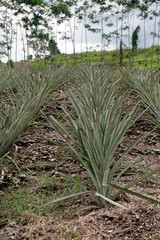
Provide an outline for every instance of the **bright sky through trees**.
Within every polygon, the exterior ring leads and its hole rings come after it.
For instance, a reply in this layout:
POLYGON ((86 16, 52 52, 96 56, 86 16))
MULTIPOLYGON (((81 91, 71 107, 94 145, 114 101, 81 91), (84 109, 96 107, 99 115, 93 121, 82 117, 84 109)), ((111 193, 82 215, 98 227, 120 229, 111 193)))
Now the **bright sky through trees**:
POLYGON ((61 52, 69 54, 72 53, 97 50, 96 51, 119 49, 121 40, 123 44, 123 48, 131 48, 131 41, 132 35, 137 26, 140 25, 138 45, 139 48, 150 47, 154 41, 154 45, 159 45, 160 24, 160 14, 159 1, 147 0, 140 1, 136 0, 129 1, 123 0, 106 0, 87 0, 80 1, 76 0, 72 1, 59 0, 51 0, 47 1, 39 0, 8 0, 0 2, 0 30, 1 41, 0 50, 1 60, 7 60, 11 58, 15 61, 23 60, 28 58, 31 54, 35 58, 40 58, 49 54, 48 49, 49 40, 54 39, 61 52))

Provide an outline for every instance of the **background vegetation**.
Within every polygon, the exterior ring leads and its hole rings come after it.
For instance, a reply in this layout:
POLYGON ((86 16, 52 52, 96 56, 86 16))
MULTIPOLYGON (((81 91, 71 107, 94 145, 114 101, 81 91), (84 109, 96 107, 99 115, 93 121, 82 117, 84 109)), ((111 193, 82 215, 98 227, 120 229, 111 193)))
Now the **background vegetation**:
POLYGON ((70 63, 71 59, 74 64, 82 62, 92 62, 116 63, 122 65, 138 65, 146 67, 154 67, 159 64, 159 47, 160 29, 159 18, 160 16, 159 1, 143 0, 126 1, 120 0, 114 1, 110 0, 106 1, 86 0, 80 1, 76 0, 72 1, 59 1, 53 0, 47 1, 43 0, 39 1, 32 1, 9 0, 5 1, 1 1, 0 6, 1 15, 0 24, 1 37, 0 50, 0 55, 1 59, 4 57, 9 61, 14 58, 17 63, 18 52, 23 52, 23 60, 41 59, 48 58, 53 62, 57 62, 62 61, 53 56, 61 53, 58 48, 59 44, 59 40, 63 41, 64 51, 63 62, 70 63), (81 35, 81 40, 79 40, 81 51, 80 57, 77 57, 76 51, 77 39, 77 35, 81 35), (91 46, 89 42, 89 37, 96 38, 98 35, 99 46, 91 46), (106 51, 111 44, 115 45, 116 51, 111 53, 106 51), (71 47, 73 54, 71 58, 67 56, 68 50, 71 52, 71 47), (152 49, 145 49, 149 44, 152 49), (136 25, 137 18, 140 25, 136 25), (18 35, 21 35, 21 45, 20 40, 18 35), (140 46, 141 50, 136 51, 140 46), (73 45, 68 45, 69 42, 73 45), (91 51, 94 53, 89 53, 91 51))

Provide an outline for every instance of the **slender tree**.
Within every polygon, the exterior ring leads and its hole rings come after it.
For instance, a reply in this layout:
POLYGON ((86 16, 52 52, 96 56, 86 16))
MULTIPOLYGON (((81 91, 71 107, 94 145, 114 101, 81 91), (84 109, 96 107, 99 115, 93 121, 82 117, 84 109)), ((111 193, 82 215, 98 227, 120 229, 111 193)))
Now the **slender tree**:
POLYGON ((132 64, 134 61, 134 57, 136 49, 137 51, 138 43, 138 34, 140 30, 140 26, 137 26, 135 30, 134 30, 132 35, 132 39, 131 44, 132 42, 132 49, 133 61, 132 64))
POLYGON ((155 43, 155 39, 156 27, 157 23, 158 11, 158 1, 156 1, 155 4, 155 10, 152 11, 153 17, 154 15, 154 28, 152 33, 151 33, 153 36, 152 49, 151 62, 150 66, 152 69, 153 59, 154 47, 155 43))
POLYGON ((148 0, 144 1, 146 0, 142 1, 143 2, 139 3, 138 7, 140 11, 139 17, 140 16, 142 18, 143 22, 143 26, 144 42, 144 68, 145 68, 147 64, 146 61, 146 21, 148 18, 149 13, 149 9, 148 0))

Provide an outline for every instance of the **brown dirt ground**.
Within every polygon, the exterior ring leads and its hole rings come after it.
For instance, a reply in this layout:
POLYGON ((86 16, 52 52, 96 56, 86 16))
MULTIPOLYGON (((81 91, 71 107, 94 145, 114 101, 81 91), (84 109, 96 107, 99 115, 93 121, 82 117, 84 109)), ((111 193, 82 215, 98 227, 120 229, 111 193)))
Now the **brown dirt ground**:
MULTIPOLYGON (((108 204, 103 208, 96 207, 89 197, 80 197, 70 204, 62 205, 61 211, 46 216, 26 213, 25 218, 23 215, 23 221, 18 223, 10 221, 0 229, 0 240, 12 240, 10 239, 20 240, 24 239, 28 240, 32 239, 37 240, 71 239, 96 240, 108 239, 115 240, 141 240, 153 239, 160 240, 160 207, 139 198, 128 195, 129 203, 122 197, 118 201, 127 207, 127 210, 120 209, 108 204), (73 205, 79 208, 85 205, 90 205, 90 208, 81 211, 71 217, 69 214, 72 210, 73 205)), ((57 132, 44 126, 38 125, 31 127, 22 134, 16 142, 12 152, 16 149, 15 157, 18 153, 17 163, 18 167, 29 172, 32 177, 39 182, 43 174, 54 178, 56 170, 66 172, 69 168, 73 177, 77 175, 77 168, 79 168, 79 173, 82 178, 87 178, 86 172, 76 163, 70 159, 66 160, 64 155, 57 146, 49 142, 45 139, 50 139, 60 144, 64 143, 63 139, 59 136, 57 132)), ((143 157, 145 161, 138 164, 137 169, 146 171, 146 165, 148 170, 154 169, 160 165, 160 142, 155 130, 137 145, 128 156, 126 160, 131 160, 143 157)), ((149 197, 153 197, 160 201, 160 190, 159 185, 153 178, 149 181, 140 183, 130 189, 143 194, 149 197)), ((154 127, 143 120, 136 123, 136 125, 128 131, 128 139, 127 144, 131 142, 130 137, 136 138, 143 134, 151 131, 154 127)), ((18 175, 16 170, 11 171, 6 168, 6 177, 4 180, 4 184, 2 191, 10 184, 10 179, 22 187, 26 187, 27 181, 23 182, 23 178, 22 174, 18 175)), ((69 104, 65 97, 65 93, 61 90, 61 94, 60 101, 56 104, 47 107, 45 113, 47 116, 61 114, 60 106, 61 102, 70 108, 69 104)), ((129 180, 134 178, 135 175, 123 176, 118 184, 125 186, 129 180)), ((120 146, 119 151, 119 155, 123 151, 124 146, 120 146)), ((43 122, 44 119, 42 115, 39 120, 43 122)), ((34 184, 29 188, 37 188, 34 184)), ((158 173, 155 177, 159 177, 158 173)))

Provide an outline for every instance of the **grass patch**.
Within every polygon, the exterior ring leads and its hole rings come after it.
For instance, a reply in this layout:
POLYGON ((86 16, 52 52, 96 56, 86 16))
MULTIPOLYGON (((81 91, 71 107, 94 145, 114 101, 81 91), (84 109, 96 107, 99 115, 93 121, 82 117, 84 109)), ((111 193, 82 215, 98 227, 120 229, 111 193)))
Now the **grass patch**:
MULTIPOLYGON (((86 53, 82 53, 76 54, 76 57, 74 61, 74 56, 73 54, 69 54, 67 55, 63 54, 55 56, 53 60, 52 59, 52 64, 68 66, 72 66, 81 64, 86 64, 99 65, 106 64, 110 65, 111 64, 115 66, 119 66, 119 61, 120 63, 119 57, 116 50, 112 50, 114 51, 102 51, 104 52, 96 51, 86 53)), ((132 52, 133 51, 124 49, 123 52, 123 66, 125 67, 126 65, 135 67, 144 68, 150 68, 151 58, 152 52, 152 48, 148 48, 146 49, 139 49, 135 52, 134 56, 132 56, 132 52), (146 58, 145 61, 145 67, 144 64, 144 53, 146 58)), ((159 47, 154 47, 153 56, 153 61, 152 68, 156 68, 160 67, 159 58, 159 51, 160 51, 159 47)), ((51 63, 50 61, 47 63, 51 63)))

